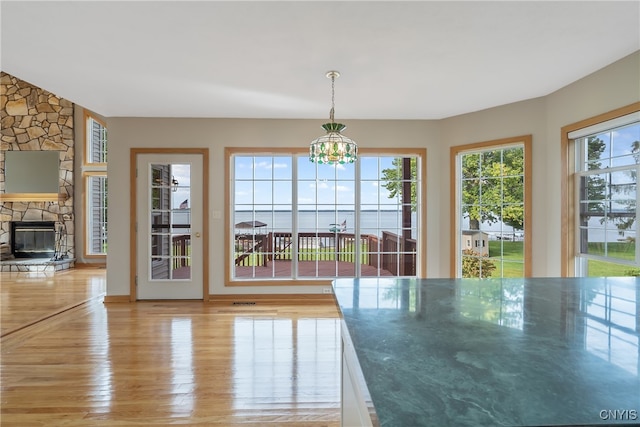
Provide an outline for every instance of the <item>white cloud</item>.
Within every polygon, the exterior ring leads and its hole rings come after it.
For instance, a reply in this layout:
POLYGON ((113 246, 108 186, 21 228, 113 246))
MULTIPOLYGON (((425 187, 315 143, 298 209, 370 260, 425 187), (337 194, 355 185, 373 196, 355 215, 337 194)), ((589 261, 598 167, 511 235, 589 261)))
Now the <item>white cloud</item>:
POLYGON ((266 169, 270 169, 271 167, 271 162, 261 161, 263 162, 257 162, 254 164, 254 168, 259 169, 259 168, 266 169))
POLYGON ((173 176, 178 182, 180 187, 186 187, 190 186, 190 164, 171 164, 171 171, 173 176))

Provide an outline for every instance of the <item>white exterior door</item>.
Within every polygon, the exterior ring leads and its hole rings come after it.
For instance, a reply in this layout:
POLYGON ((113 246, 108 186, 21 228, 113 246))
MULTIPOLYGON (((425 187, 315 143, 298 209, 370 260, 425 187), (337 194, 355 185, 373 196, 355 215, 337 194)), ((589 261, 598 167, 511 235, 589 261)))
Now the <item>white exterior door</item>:
POLYGON ((198 154, 137 154, 137 199, 136 204, 137 240, 137 299, 203 299, 203 186, 202 179, 203 157, 198 154))

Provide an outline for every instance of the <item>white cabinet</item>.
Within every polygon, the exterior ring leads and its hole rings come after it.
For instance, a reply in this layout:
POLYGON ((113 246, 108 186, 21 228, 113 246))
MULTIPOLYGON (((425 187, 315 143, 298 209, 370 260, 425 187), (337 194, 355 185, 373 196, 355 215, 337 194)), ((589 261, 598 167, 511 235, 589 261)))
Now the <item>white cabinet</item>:
POLYGON ((342 333, 342 358, 341 403, 342 416, 341 421, 342 427, 371 427, 379 425, 363 375, 345 323, 342 321, 341 329, 342 333))

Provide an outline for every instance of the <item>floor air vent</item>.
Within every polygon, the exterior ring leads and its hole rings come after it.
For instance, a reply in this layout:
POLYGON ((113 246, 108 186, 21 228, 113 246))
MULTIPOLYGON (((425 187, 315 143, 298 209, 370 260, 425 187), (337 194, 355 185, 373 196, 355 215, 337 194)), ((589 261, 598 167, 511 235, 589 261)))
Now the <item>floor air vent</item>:
POLYGON ((241 302, 235 301, 237 302, 233 302, 232 305, 254 305, 257 303, 253 302, 241 302))

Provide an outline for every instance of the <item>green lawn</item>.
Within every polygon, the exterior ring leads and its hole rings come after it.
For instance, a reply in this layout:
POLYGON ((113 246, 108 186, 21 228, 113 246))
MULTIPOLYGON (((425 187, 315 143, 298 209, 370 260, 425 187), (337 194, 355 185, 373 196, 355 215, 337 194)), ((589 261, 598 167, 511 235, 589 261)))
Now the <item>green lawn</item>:
MULTIPOLYGON (((496 269, 491 277, 522 277, 523 273, 523 242, 495 241, 489 241, 489 250, 490 258, 496 262, 496 269), (503 251, 502 256, 500 256, 501 247, 503 251)), ((627 265, 617 264, 609 262, 590 260, 588 264, 589 276, 593 277, 612 276, 629 276, 629 272, 635 269, 627 265)), ((633 260, 635 255, 631 243, 625 242, 610 242, 607 248, 608 255, 619 259, 628 260, 633 260)), ((604 254, 603 244, 599 243, 589 243, 589 249, 590 253, 597 254, 604 254)))
MULTIPOLYGON (((588 275, 591 277, 614 276, 629 276, 630 271, 635 270, 638 276, 638 270, 626 265, 594 260, 588 260, 588 275)), ((635 256, 634 248, 632 242, 611 242, 607 244, 607 250, 608 256, 624 260, 633 260, 635 256)), ((604 245, 601 243, 589 243, 589 252, 593 254, 604 255, 604 245)))
MULTIPOLYGON (((496 264, 496 268, 491 277, 523 277, 524 261, 523 249, 524 245, 522 241, 489 241, 489 249, 490 259, 496 264)), ((588 265, 589 271, 589 276, 595 277, 606 276, 628 276, 633 267, 601 261, 590 260, 588 265)), ((311 250, 301 250, 299 254, 301 260, 336 260, 335 248, 318 248, 311 250)), ((618 258, 632 260, 634 255, 629 248, 629 243, 623 242, 616 242, 608 244, 608 253, 618 258)), ((251 254, 248 259, 241 265, 262 265, 255 259, 263 254, 251 254)), ((593 243, 589 250, 593 253, 601 253, 601 244, 593 243)), ((361 257, 363 265, 368 263, 366 249, 363 245, 361 257)), ((354 251, 353 245, 347 245, 342 250, 343 255, 354 251)), ((290 259, 292 253, 288 250, 281 254, 282 259, 290 259)))
MULTIPOLYGON (((352 244, 348 244, 341 248, 340 253, 337 253, 335 247, 330 247, 307 249, 299 249, 298 255, 298 259, 302 261, 331 261, 342 260, 346 261, 352 259, 355 255, 355 246, 352 244)), ((259 252, 257 253, 251 253, 244 261, 241 266, 253 266, 262 265, 262 260, 265 253, 259 252)), ((285 260, 291 260, 293 251, 289 248, 285 250, 277 253, 278 259, 285 260)), ((367 264, 369 259, 369 253, 365 252, 368 248, 364 243, 361 248, 361 264, 367 264)), ((234 255, 236 258, 243 253, 236 251, 234 255)))
POLYGON ((523 277, 524 266, 523 241, 489 241, 489 254, 491 259, 495 262, 496 268, 491 277, 523 277))

